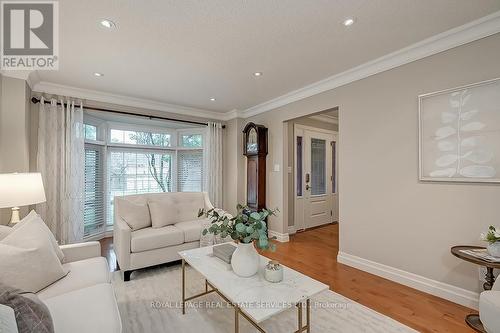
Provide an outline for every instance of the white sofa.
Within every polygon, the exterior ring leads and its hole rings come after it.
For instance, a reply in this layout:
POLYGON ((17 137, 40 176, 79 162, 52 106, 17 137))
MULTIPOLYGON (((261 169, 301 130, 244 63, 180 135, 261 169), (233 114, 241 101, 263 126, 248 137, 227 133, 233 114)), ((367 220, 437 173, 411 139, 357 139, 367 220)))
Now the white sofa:
POLYGON ((206 192, 174 192, 172 193, 157 193, 123 196, 114 198, 114 247, 118 264, 124 275, 124 280, 128 281, 133 270, 179 260, 179 251, 200 247, 200 238, 202 231, 209 222, 208 219, 196 217, 200 208, 209 209, 213 208, 206 192), (151 220, 146 226, 134 231, 124 218, 122 210, 130 210, 131 205, 147 206, 152 213, 152 202, 156 205, 156 214, 147 215, 148 209, 142 218, 151 220), (155 227, 156 219, 168 219, 168 225, 161 227, 155 227), (158 209, 162 210, 159 217, 158 209))
POLYGON ((479 307, 479 311, 480 319, 485 329, 489 333, 500 333, 500 278, 495 281, 495 283, 490 291, 484 291, 480 294, 479 307))
POLYGON ((101 248, 99 242, 83 243, 59 246, 65 255, 63 266, 70 271, 65 277, 38 292, 37 296, 46 304, 51 314, 54 325, 55 333, 79 332, 108 333, 118 333, 122 331, 121 320, 115 297, 113 288, 110 282, 110 275, 106 259, 101 256, 101 248))

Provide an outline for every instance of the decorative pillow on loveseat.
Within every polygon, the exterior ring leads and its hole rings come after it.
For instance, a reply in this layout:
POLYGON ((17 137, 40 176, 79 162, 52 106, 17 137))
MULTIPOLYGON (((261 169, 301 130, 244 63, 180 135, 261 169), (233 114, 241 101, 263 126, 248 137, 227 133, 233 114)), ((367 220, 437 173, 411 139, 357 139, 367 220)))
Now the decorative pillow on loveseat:
POLYGON ((129 200, 116 200, 114 205, 117 205, 117 210, 114 210, 119 212, 119 216, 124 220, 131 229, 133 231, 149 227, 151 227, 151 221, 150 212, 147 204, 135 203, 129 200))
POLYGON ((65 276, 67 272, 63 267, 56 253, 43 221, 37 216, 11 232, 7 237, 0 241, 0 283, 2 283, 21 290, 24 292, 37 292, 65 276))
POLYGON ((0 304, 10 307, 14 310, 18 332, 21 333, 31 333, 35 332, 46 333, 53 333, 54 331, 53 322, 49 311, 46 305, 33 293, 24 293, 17 289, 11 287, 4 284, 0 283, 0 304))

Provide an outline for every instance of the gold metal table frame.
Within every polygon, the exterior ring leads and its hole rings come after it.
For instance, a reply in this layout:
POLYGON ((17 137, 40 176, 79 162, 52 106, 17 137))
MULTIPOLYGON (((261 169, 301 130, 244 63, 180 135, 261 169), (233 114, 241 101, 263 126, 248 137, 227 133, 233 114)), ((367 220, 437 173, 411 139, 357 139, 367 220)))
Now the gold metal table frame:
MULTIPOLYGON (((182 313, 184 316, 186 309, 186 302, 205 295, 215 292, 235 309, 235 318, 234 322, 235 326, 234 332, 239 333, 239 317, 240 315, 253 325, 259 332, 266 333, 258 324, 242 311, 238 305, 232 302, 210 283, 205 278, 205 291, 194 296, 186 297, 186 261, 182 258, 182 301, 181 305, 182 309, 182 313)), ((294 333, 298 333, 305 332, 310 333, 310 299, 306 299, 306 325, 303 324, 303 312, 304 306, 303 302, 296 303, 298 318, 297 317, 298 326, 298 330, 294 331, 294 333)))

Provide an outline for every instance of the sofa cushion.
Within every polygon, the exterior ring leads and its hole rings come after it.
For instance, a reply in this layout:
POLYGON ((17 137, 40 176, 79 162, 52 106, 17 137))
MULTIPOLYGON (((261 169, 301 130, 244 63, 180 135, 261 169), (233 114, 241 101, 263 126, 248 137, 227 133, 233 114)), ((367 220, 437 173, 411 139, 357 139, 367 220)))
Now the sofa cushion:
POLYGON ((68 272, 62 265, 55 252, 43 221, 38 217, 29 221, 20 227, 14 230, 0 242, 0 281, 13 287, 26 292, 37 292, 65 276, 68 272))
POLYGON ((203 220, 198 220, 182 222, 176 223, 174 226, 180 229, 184 232, 184 236, 185 242, 189 242, 196 241, 200 240, 201 236, 201 233, 205 227, 210 225, 209 219, 201 219, 203 220))
POLYGON ((115 213, 119 215, 127 224, 131 229, 132 231, 139 230, 144 228, 151 227, 151 218, 149 209, 147 203, 139 203, 133 202, 129 200, 120 198, 115 198, 115 202, 116 208, 115 213))
POLYGON ((139 252, 151 250, 180 244, 184 243, 184 232, 180 229, 174 226, 170 225, 162 228, 147 228, 135 231, 131 233, 131 252, 139 252))
POLYGON ((62 266, 69 271, 68 275, 62 279, 57 281, 36 294, 42 299, 46 299, 79 289, 103 283, 110 283, 110 275, 106 259, 103 257, 95 257, 93 258, 67 263, 62 266))
POLYGON ((174 193, 166 193, 159 196, 152 197, 148 204, 150 208, 152 221, 152 226, 156 228, 181 222, 190 221, 197 219, 199 209, 205 207, 204 194, 201 192, 178 192, 174 193))
POLYGON ((120 315, 118 310, 112 285, 110 284, 100 284, 93 286, 77 290, 44 300, 51 314, 54 324, 55 332, 67 332, 76 333, 81 332, 90 333, 118 333, 122 331, 120 315))

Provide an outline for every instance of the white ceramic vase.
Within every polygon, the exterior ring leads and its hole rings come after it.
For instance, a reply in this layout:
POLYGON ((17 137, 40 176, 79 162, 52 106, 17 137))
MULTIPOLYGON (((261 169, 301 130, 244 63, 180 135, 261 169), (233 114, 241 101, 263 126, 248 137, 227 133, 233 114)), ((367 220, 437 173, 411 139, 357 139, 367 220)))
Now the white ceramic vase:
POLYGON ((260 259, 258 254, 252 242, 247 244, 243 243, 238 243, 237 249, 234 252, 231 258, 231 265, 233 269, 234 273, 241 277, 248 277, 252 276, 257 273, 259 267, 259 263, 260 259))
POLYGON ((496 257, 500 257, 500 241, 498 241, 494 243, 489 243, 487 246, 487 250, 490 255, 496 257))

